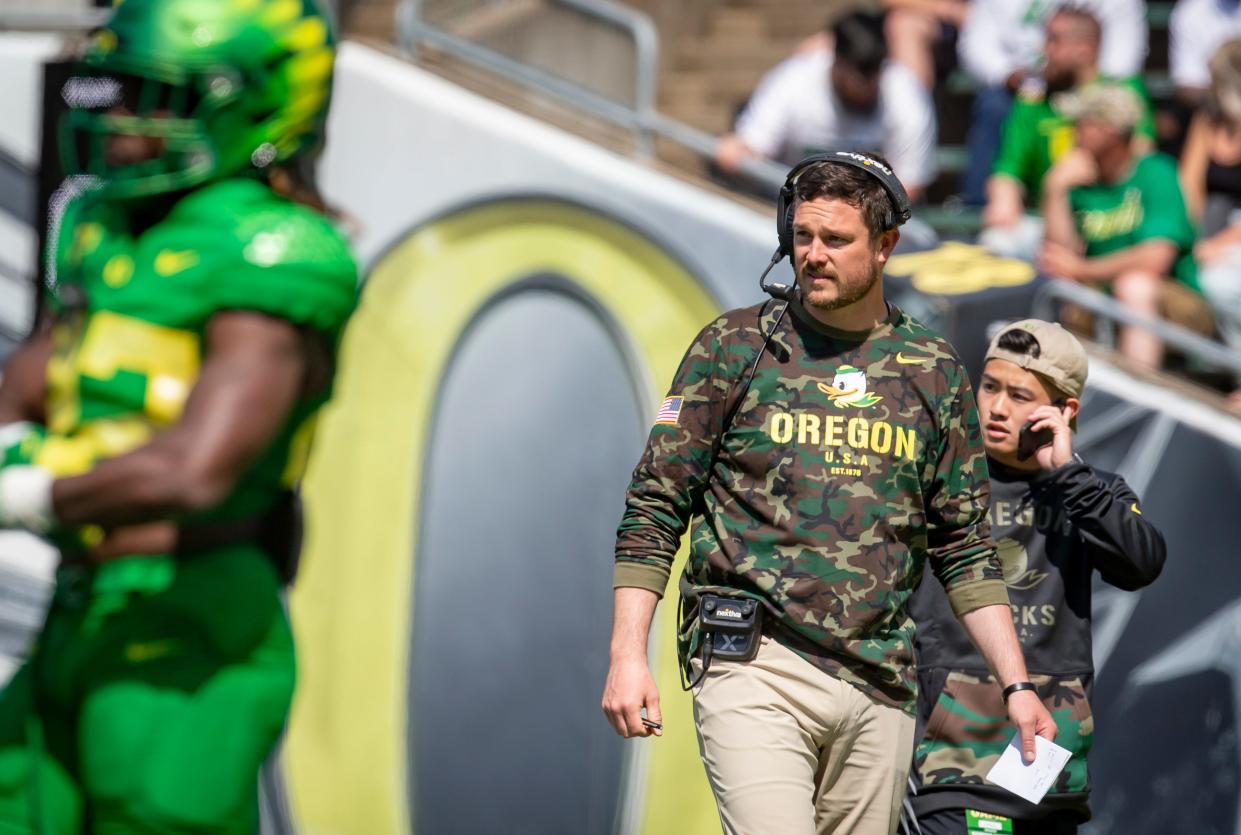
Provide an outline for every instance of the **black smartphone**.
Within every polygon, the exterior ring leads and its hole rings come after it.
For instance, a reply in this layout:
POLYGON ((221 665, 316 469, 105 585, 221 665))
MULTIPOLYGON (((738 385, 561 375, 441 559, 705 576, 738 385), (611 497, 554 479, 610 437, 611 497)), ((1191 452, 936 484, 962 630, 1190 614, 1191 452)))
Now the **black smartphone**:
POLYGON ((1026 421, 1019 433, 1017 455, 1018 461, 1024 461, 1030 458, 1040 448, 1052 442, 1054 434, 1050 428, 1045 428, 1033 432, 1032 427, 1035 421, 1026 421))

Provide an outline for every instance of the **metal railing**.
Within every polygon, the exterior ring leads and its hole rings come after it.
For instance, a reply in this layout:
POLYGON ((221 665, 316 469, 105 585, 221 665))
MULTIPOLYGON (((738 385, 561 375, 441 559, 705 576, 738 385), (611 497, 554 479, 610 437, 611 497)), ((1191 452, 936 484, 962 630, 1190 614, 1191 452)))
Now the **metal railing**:
POLYGON ((0 9, 0 31, 78 32, 95 28, 101 25, 108 19, 112 10, 107 8, 51 9, 32 3, 25 5, 0 9))
MULTIPOLYGON (((412 57, 419 44, 425 44, 561 100, 612 124, 634 132, 639 153, 648 159, 654 155, 654 138, 663 138, 689 149, 708 159, 714 156, 716 137, 659 113, 657 107, 659 37, 656 27, 647 15, 609 0, 549 0, 551 5, 566 8, 628 34, 633 41, 635 53, 634 103, 632 107, 607 98, 577 83, 519 61, 484 45, 459 37, 429 22, 422 14, 422 0, 399 0, 396 22, 398 46, 412 57)), ((752 159, 742 163, 742 173, 776 189, 784 182, 785 172, 782 167, 764 160, 752 159)))
MULTIPOLYGON (((1102 293, 1072 282, 1061 280, 1049 280, 1037 291, 1032 307, 1034 316, 1049 321, 1056 321, 1056 302, 1069 302, 1090 311, 1105 320, 1110 332, 1116 323, 1140 327, 1154 334, 1166 343, 1211 365, 1241 375, 1241 353, 1171 322, 1141 313, 1102 293)), ((1114 333, 1108 332, 1104 337, 1109 341, 1114 341, 1114 333)))
MULTIPOLYGON (((488 47, 451 34, 423 19, 422 0, 400 0, 397 11, 398 44, 411 57, 418 43, 424 43, 500 75, 553 96, 620 127, 634 131, 641 155, 652 157, 655 137, 665 138, 711 160, 718 138, 659 113, 655 105, 658 74, 658 34, 649 16, 606 0, 548 0, 554 5, 563 6, 630 34, 635 50, 634 107, 613 101, 576 83, 531 66, 488 47)), ((1073 283, 1053 280, 1046 283, 1035 297, 1034 315, 1054 322, 1056 301, 1069 301, 1098 314, 1112 331, 1104 336, 1113 339, 1115 323, 1145 328, 1178 350, 1197 357, 1210 364, 1241 375, 1241 354, 1178 325, 1133 311, 1108 296, 1073 283)), ((775 191, 784 183, 786 170, 772 162, 752 157, 744 161, 739 173, 775 191)))
POLYGON ((633 42, 635 55, 634 104, 632 108, 611 100, 581 85, 507 56, 489 47, 452 34, 429 22, 422 14, 423 0, 401 0, 397 7, 396 29, 399 47, 412 56, 419 41, 538 89, 546 91, 613 123, 635 131, 641 152, 649 157, 653 152, 653 130, 648 126, 656 107, 659 41, 656 28, 646 15, 606 0, 552 0, 552 5, 569 9, 627 34, 633 42))

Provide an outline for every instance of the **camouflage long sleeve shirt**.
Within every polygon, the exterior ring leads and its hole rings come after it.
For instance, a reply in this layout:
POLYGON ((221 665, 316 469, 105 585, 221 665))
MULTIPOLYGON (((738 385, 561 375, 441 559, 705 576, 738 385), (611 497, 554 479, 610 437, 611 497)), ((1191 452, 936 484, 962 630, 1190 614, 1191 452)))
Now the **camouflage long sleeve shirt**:
POLYGON ((916 691, 912 651, 914 626, 907 605, 928 560, 958 614, 1008 600, 986 515, 990 490, 975 403, 965 371, 949 344, 894 306, 886 322, 867 332, 843 332, 819 323, 794 301, 777 326, 730 424, 724 427, 732 398, 741 397, 744 381, 784 303, 728 311, 701 331, 683 359, 631 481, 616 546, 615 586, 646 588, 662 596, 681 537, 693 520, 686 579, 693 588, 726 588, 766 603, 768 631, 807 660, 883 702, 913 712, 916 691))

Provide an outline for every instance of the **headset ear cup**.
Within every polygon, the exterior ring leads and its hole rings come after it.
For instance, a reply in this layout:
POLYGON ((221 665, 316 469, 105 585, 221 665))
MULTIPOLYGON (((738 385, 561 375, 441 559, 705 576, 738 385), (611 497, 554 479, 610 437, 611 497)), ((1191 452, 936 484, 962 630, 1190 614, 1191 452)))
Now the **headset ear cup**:
POLYGON ((795 209, 794 201, 789 200, 784 210, 781 227, 781 245, 783 253, 791 259, 793 255, 793 228, 795 209))
POLYGON ((780 191, 777 200, 776 222, 779 251, 782 255, 789 255, 791 251, 791 222, 792 190, 787 181, 780 191))

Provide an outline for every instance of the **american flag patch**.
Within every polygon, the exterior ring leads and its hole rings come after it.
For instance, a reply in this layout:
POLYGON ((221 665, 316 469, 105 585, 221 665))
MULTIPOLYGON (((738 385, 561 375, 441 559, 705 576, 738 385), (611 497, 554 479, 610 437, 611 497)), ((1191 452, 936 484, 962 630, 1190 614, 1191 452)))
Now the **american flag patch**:
POLYGON ((677 425, 683 402, 683 397, 677 396, 665 398, 662 404, 655 419, 655 425, 677 425))

